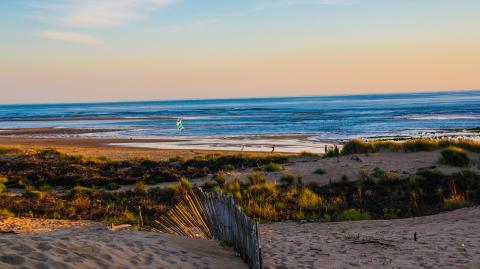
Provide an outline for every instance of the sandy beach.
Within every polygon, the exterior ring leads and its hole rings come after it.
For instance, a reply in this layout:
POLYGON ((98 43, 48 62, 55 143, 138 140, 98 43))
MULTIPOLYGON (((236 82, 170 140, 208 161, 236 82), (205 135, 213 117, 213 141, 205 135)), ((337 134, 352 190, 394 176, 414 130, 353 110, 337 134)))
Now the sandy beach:
POLYGON ((0 221, 0 264, 0 268, 4 269, 17 268, 33 268, 37 269, 50 268, 167 268, 213 268, 226 269, 249 268, 231 249, 222 247, 217 241, 195 240, 160 233, 132 231, 128 230, 118 231, 111 231, 103 224, 99 223, 33 219, 22 219, 15 218, 0 221), (5 233, 11 231, 19 232, 19 234, 5 233))
MULTIPOLYGON (((153 143, 172 142, 168 139, 139 139, 103 138, 66 137, 46 138, 16 137, 0 137, 0 145, 5 146, 16 146, 26 150, 38 148, 54 148, 62 152, 69 154, 84 154, 90 156, 106 156, 115 160, 122 160, 136 158, 147 157, 156 160, 160 160, 178 156, 189 157, 221 152, 223 154, 238 154, 238 151, 208 150, 178 149, 163 149, 135 147, 136 148, 114 146, 111 144, 120 143, 130 143, 134 142, 145 143, 153 143)), ((259 154, 267 154, 265 153, 254 152, 259 154)), ((253 152, 245 151, 251 153, 253 152)))
POLYGON ((260 225, 263 246, 265 268, 407 268, 480 268, 480 207, 462 209, 432 216, 394 220, 360 221, 332 223, 309 223, 303 224, 287 222, 260 225), (415 231, 417 235, 417 241, 413 241, 415 231))
MULTIPOLYGON (((262 247, 265 268, 464 268, 476 268, 480 266, 480 208, 472 207, 431 216, 393 220, 378 220, 317 223, 281 222, 260 225, 262 247), (417 242, 413 239, 417 232, 417 242)), ((219 242, 193 240, 160 233, 124 230, 112 231, 103 223, 87 221, 65 221, 44 219, 10 218, 0 221, 0 268, 247 268, 246 264, 230 249, 222 247, 219 242)), ((400 178, 415 174, 421 168, 435 168, 448 175, 464 171, 463 167, 456 167, 442 163, 440 149, 431 151, 401 152, 382 151, 366 154, 354 154, 328 158, 312 155, 303 155, 289 158, 287 162, 282 164, 280 171, 264 171, 267 182, 277 182, 281 176, 288 173, 301 176, 305 184, 315 183, 321 186, 347 178, 353 181, 358 179, 362 173, 370 174, 376 169, 381 169, 400 178), (324 173, 316 173, 321 168, 324 173)), ((129 139, 122 140, 107 138, 35 138, 1 137, 0 145, 17 146, 26 151, 42 148, 52 148, 68 154, 83 154, 93 156, 107 156, 116 160, 124 160, 147 157, 158 160, 180 155, 190 157, 211 153, 238 154, 238 151, 166 150, 147 148, 112 147, 112 142, 129 143, 129 139)), ((227 182, 237 178, 247 182, 247 176, 259 168, 249 167, 226 172, 227 182)), ((471 163, 469 169, 480 174, 479 153, 466 151, 471 163)), ((204 177, 192 178, 192 184, 199 186, 213 175, 204 177)), ((121 185, 117 192, 136 189, 134 185, 121 185)), ((166 187, 171 183, 150 184, 145 188, 166 187)), ((7 195, 16 189, 6 190, 7 195)), ((260 155, 271 155, 268 153, 256 153, 260 155)))
MULTIPOLYGON (((283 222, 260 225, 262 246, 265 268, 480 268, 480 207, 462 209, 432 216, 394 220, 360 221, 333 223, 305 223, 283 222), (417 233, 417 241, 414 241, 414 233, 417 233)), ((0 222, 0 268, 180 268, 248 268, 231 250, 221 247, 218 242, 188 239, 160 233, 128 231, 128 230, 111 232, 104 224, 80 221, 67 221, 12 218, 0 222), (8 233, 13 231, 19 234, 8 233)))

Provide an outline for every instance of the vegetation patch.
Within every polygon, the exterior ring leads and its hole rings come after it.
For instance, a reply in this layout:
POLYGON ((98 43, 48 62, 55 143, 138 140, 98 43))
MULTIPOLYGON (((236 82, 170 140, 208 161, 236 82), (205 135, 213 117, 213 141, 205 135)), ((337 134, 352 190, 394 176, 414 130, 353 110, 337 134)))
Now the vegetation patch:
POLYGON ((381 151, 381 150, 394 152, 399 151, 409 152, 428 151, 443 149, 452 146, 475 152, 480 152, 480 142, 468 139, 434 139, 436 140, 428 139, 418 139, 408 140, 404 142, 386 141, 371 141, 367 142, 359 139, 352 139, 343 146, 341 153, 342 155, 359 154, 366 154, 381 151))
POLYGON ((451 146, 441 151, 442 158, 441 161, 449 165, 463 167, 467 167, 470 162, 470 161, 465 151, 461 148, 451 146))
POLYGON ((268 172, 278 172, 282 170, 282 166, 280 164, 274 163, 270 163, 264 166, 264 170, 268 172))

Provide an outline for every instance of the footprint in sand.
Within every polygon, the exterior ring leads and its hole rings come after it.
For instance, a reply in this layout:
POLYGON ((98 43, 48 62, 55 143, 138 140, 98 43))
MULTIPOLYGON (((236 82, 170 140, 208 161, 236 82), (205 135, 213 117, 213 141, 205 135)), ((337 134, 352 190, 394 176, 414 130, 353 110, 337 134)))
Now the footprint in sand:
POLYGON ((49 257, 42 253, 38 253, 40 254, 37 254, 31 257, 31 259, 36 260, 42 262, 47 262, 49 259, 49 257))
POLYGON ((26 260, 22 257, 17 255, 3 255, 1 256, 0 257, 0 261, 7 264, 14 265, 20 265, 24 263, 25 261, 26 260))
POLYGON ((35 269, 48 269, 50 268, 47 264, 43 263, 36 263, 34 266, 35 269))
POLYGON ((21 253, 22 254, 26 253, 30 253, 35 250, 34 249, 27 245, 23 244, 18 244, 20 245, 17 245, 13 247, 12 248, 12 249, 17 251, 21 253))
POLYGON ((47 251, 53 248, 49 243, 45 242, 42 242, 38 244, 37 247, 38 249, 43 251, 47 251))

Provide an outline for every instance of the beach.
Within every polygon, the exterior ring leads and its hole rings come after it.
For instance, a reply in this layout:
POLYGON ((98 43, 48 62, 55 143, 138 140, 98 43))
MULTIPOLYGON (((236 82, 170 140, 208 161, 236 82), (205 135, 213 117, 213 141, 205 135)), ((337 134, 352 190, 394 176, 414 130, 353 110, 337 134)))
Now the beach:
POLYGON ((357 221, 334 223, 309 223, 301 224, 292 222, 261 225, 261 233, 265 258, 265 268, 414 268, 480 268, 480 209, 476 207, 463 209, 431 216, 396 220, 357 221), (416 232, 418 241, 413 240, 416 232))
POLYGON ((160 233, 129 231, 131 230, 111 231, 105 224, 89 222, 29 219, 10 219, 8 220, 0 220, 0 268, 39 268, 165 268, 223 268, 228 269, 249 268, 240 258, 235 256, 233 250, 220 246, 217 241, 196 240, 160 233))
MULTIPOLYGON (((388 115, 394 122, 390 131, 384 133, 375 127, 365 132, 377 119, 374 113, 357 121, 352 113, 349 120, 337 115, 335 121, 343 123, 336 129, 314 120, 326 116, 307 103, 308 110, 289 112, 285 120, 274 115, 278 108, 291 105, 269 99, 275 109, 269 112, 254 109, 246 111, 254 115, 231 115, 224 111, 211 116, 190 115, 184 118, 186 128, 183 132, 172 127, 176 118, 164 113, 160 116, 134 115, 125 116, 124 112, 73 117, 68 111, 78 109, 77 105, 48 117, 38 114, 27 117, 0 117, 0 179, 2 219, 0 223, 0 268, 247 268, 246 264, 224 242, 189 239, 158 232, 156 222, 170 210, 185 192, 198 188, 207 191, 219 190, 235 196, 239 205, 248 216, 258 221, 265 268, 474 268, 479 266, 478 223, 479 215, 476 185, 469 184, 480 175, 480 149, 477 116, 468 111, 458 116, 388 115), (446 161, 444 153, 447 149, 456 154, 466 162, 459 164, 446 161), (446 128, 459 119, 464 122, 463 128, 446 128), (309 128, 325 128, 324 132, 310 132, 309 128), (284 131, 282 124, 300 131, 284 131), (127 229, 111 230, 126 224, 127 229), (417 128, 427 122, 430 128, 417 128), (348 140, 356 134, 360 139, 348 140)), ((200 104, 193 103, 192 108, 180 109, 185 113, 198 113, 200 104)), ((219 103, 211 101, 207 106, 216 111, 219 103)), ((343 105, 340 114, 353 112, 343 105)), ((104 105, 109 109, 118 109, 114 105, 104 105)))
MULTIPOLYGON (((262 250, 264 254, 264 268, 454 268, 476 268, 480 266, 480 209, 476 207, 457 210, 432 216, 397 220, 359 221, 335 223, 305 223, 283 222, 260 225, 262 250), (413 240, 416 232, 417 240, 413 240)), ((149 232, 123 231, 110 231, 104 224, 91 222, 25 219, 12 219, 0 222, 0 268, 88 268, 92 267, 117 268, 248 268, 230 249, 221 247, 218 242, 188 239, 170 235, 149 232), (10 234, 4 232, 16 232, 10 234)))

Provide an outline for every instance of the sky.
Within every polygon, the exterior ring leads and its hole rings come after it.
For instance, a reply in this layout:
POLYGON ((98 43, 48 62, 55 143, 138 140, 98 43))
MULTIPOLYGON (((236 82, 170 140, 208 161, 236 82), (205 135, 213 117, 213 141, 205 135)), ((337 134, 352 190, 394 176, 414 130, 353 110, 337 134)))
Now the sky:
POLYGON ((184 0, 1 0, 0 5, 0 103, 90 102, 273 96, 323 95, 480 89, 480 1, 474 0, 184 0))

